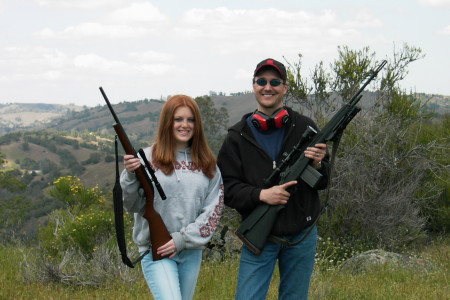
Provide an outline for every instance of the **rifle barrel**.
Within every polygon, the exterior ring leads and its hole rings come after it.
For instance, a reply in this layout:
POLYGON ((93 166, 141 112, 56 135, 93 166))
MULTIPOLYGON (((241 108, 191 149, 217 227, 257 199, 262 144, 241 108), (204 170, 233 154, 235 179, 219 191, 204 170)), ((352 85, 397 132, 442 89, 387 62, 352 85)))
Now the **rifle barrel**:
MULTIPOLYGON (((372 73, 371 75, 366 81, 360 88, 356 94, 354 95, 350 101, 350 103, 356 99, 362 92, 365 88, 378 74, 387 62, 386 60, 383 60, 372 73)), ((358 99, 355 104, 360 100, 358 99)))
POLYGON ((99 87, 100 90, 105 100, 110 111, 113 116, 114 119, 116 123, 120 124, 120 122, 107 97, 102 87, 99 87))

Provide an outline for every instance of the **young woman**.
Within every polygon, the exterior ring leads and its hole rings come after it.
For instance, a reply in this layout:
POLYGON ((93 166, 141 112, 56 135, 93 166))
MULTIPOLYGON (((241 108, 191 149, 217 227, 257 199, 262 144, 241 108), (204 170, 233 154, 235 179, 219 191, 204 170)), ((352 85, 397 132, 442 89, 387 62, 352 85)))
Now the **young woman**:
MULTIPOLYGON (((157 249, 157 254, 168 257, 153 262, 151 251, 141 262, 144 276, 155 299, 192 299, 194 294, 202 258, 202 250, 211 238, 219 221, 223 208, 223 187, 221 175, 213 155, 206 142, 198 106, 192 98, 184 95, 177 95, 170 98, 162 108, 156 140, 151 147, 144 149, 147 159, 153 166, 157 178, 167 196, 167 200, 162 200, 159 194, 155 191, 154 208, 161 216, 172 238, 169 242, 157 249)), ((134 214, 133 238, 141 254, 150 248, 150 235, 147 221, 143 216, 146 202, 134 173, 141 163, 140 159, 126 154, 124 158, 125 169, 121 175, 121 184, 123 191, 124 208, 134 214)))

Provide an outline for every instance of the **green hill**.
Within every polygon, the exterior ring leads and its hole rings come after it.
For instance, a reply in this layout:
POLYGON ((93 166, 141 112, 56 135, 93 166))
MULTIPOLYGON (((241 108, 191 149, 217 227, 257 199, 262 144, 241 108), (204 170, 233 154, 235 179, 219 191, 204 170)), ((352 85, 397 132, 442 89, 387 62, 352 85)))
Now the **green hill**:
MULTIPOLYGON (((53 209, 61 205, 47 196, 47 189, 58 176, 71 175, 77 176, 88 186, 97 185, 108 193, 114 184, 114 142, 113 119, 106 105, 89 108, 83 108, 72 106, 16 104, 0 105, 0 118, 3 130, 0 135, 0 151, 6 160, 3 168, 19 172, 28 187, 21 195, 29 199, 30 207, 24 214, 27 222, 18 229, 19 233, 30 236, 35 235, 36 225, 45 221, 45 216, 53 209), (7 118, 9 123, 4 123, 7 118)), ((141 100, 132 102, 124 102, 113 105, 117 115, 136 149, 147 146, 153 140, 163 102, 158 100, 141 100)), ((225 107, 229 115, 229 126, 239 120, 243 114, 254 110, 257 104, 252 93, 233 96, 213 96, 212 99, 217 107, 225 107)), ((445 113, 450 111, 450 97, 420 94, 437 113, 445 113)), ((0 198, 5 199, 12 194, 0 189, 0 198)), ((119 145, 121 166, 122 149, 119 145)), ((370 97, 364 97, 366 101, 370 101, 370 97)))

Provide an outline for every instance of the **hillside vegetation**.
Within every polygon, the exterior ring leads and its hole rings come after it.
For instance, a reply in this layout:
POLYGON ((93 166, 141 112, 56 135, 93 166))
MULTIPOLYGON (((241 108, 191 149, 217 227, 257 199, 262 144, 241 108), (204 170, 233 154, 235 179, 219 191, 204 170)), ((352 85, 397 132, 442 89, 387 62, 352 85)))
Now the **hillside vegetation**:
MULTIPOLYGON (((0 189, 0 195, 6 198, 19 195, 24 198, 21 212, 20 221, 13 227, 17 235, 30 239, 35 238, 37 225, 45 222, 47 214, 57 208, 61 207, 61 203, 50 197, 47 192, 48 188, 58 177, 70 175, 77 176, 85 182, 95 184, 109 194, 115 179, 114 176, 115 162, 113 118, 106 105, 79 111, 71 111, 65 116, 48 123, 45 129, 34 129, 14 131, 0 136, 0 153, 5 160, 0 168, 13 171, 17 176, 21 176, 26 185, 25 189, 11 191, 0 189)), ((153 140, 160 112, 163 102, 154 100, 143 100, 135 102, 121 103, 113 107, 136 150, 148 146, 153 140)), ((226 109, 218 110, 214 108, 214 104, 209 97, 198 97, 197 100, 209 125, 205 127, 205 132, 214 151, 220 146, 226 126, 221 123, 228 124, 228 114, 226 109)), ((123 152, 122 146, 118 144, 120 168, 121 168, 123 152)), ((15 211, 22 207, 16 206, 15 211)))
MULTIPOLYGON (((10 104, 0 104, 0 134, 22 130, 32 130, 49 128, 60 131, 81 131, 100 132, 113 134, 112 128, 113 120, 107 108, 106 104, 93 107, 83 107, 72 105, 38 104, 30 104, 12 103, 10 104)), ((113 105, 120 120, 126 129, 145 140, 152 139, 163 101, 146 99, 129 102, 123 102, 113 105)), ((225 107, 230 117, 228 125, 232 125, 240 119, 243 114, 253 111, 257 105, 253 93, 240 93, 239 95, 227 96, 210 96, 216 107, 225 107)), ((437 115, 442 115, 450 112, 450 96, 419 93, 416 95, 437 115)), ((367 107, 372 106, 374 101, 369 92, 365 92, 362 103, 367 103, 367 107)), ((296 106, 292 102, 288 105, 296 106)))
POLYGON ((12 103, 10 104, 0 104, 0 135, 10 132, 32 128, 36 129, 39 128, 43 128, 56 118, 64 117, 70 113, 80 111, 85 109, 85 107, 76 106, 72 104, 68 105, 50 104, 41 103, 35 104, 26 104, 12 103))
POLYGON ((7 170, 11 170, 21 176, 26 186, 25 190, 15 191, 0 190, 1 197, 6 199, 10 196, 19 194, 26 198, 27 205, 22 211, 22 217, 16 228, 18 234, 27 237, 27 239, 35 237, 38 223, 42 223, 48 214, 54 209, 62 206, 63 204, 48 196, 47 190, 54 180, 60 176, 69 175, 76 175, 82 177, 87 182, 93 182, 105 189, 109 189, 114 181, 113 173, 114 165, 112 136, 110 139, 85 133, 77 133, 75 136, 63 131, 45 130, 38 131, 21 131, 0 136, 1 153, 6 160, 4 166, 7 170))

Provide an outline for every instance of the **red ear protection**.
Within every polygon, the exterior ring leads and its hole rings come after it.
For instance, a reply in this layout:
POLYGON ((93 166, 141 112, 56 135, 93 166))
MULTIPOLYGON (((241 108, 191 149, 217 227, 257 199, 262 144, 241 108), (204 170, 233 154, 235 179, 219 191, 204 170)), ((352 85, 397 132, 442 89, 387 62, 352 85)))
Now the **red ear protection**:
POLYGON ((252 123, 254 127, 259 129, 265 131, 270 129, 281 128, 289 121, 289 115, 285 107, 282 107, 277 110, 270 116, 256 110, 252 116, 252 123))

